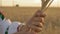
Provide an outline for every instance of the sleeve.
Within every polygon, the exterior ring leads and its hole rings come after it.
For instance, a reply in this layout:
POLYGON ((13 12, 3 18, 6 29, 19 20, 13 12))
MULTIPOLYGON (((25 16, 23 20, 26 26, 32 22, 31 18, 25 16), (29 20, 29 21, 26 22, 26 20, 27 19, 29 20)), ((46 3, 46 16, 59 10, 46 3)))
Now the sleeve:
POLYGON ((8 33, 8 34, 12 34, 16 32, 17 32, 17 27, 22 24, 22 23, 14 21, 14 23, 13 21, 9 28, 8 33))
POLYGON ((11 21, 7 19, 4 19, 3 22, 2 26, 3 32, 3 34, 5 34, 6 29, 11 25, 11 21))

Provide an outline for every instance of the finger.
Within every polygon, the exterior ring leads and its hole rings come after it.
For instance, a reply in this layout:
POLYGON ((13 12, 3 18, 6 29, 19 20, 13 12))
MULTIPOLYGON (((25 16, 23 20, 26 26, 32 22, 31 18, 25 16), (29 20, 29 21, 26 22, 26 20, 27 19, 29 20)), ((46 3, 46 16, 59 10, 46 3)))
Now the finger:
POLYGON ((31 28, 33 30, 36 32, 39 32, 43 29, 34 25, 32 25, 31 28))
POLYGON ((41 21, 40 21, 43 25, 45 22, 44 17, 43 19, 41 16, 41 21))
POLYGON ((31 20, 33 21, 40 22, 42 18, 40 17, 35 17, 31 20))
POLYGON ((43 23, 39 22, 35 22, 30 25, 33 25, 39 27, 41 27, 42 29, 43 23))
POLYGON ((44 18, 42 17, 35 17, 30 21, 35 22, 42 22, 44 25, 44 18))
POLYGON ((35 15, 35 17, 45 17, 47 15, 45 13, 39 10, 38 10, 35 15))

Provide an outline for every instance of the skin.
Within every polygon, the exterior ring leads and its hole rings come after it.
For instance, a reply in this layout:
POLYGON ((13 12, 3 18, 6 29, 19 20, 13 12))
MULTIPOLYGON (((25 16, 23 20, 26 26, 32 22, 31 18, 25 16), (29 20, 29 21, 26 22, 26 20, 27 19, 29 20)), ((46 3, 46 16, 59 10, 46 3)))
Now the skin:
POLYGON ((20 31, 13 34, 36 34, 40 32, 41 32, 42 28, 43 28, 45 16, 46 16, 42 11, 38 10, 32 18, 27 21, 26 25, 25 25, 22 27, 20 27, 20 31))

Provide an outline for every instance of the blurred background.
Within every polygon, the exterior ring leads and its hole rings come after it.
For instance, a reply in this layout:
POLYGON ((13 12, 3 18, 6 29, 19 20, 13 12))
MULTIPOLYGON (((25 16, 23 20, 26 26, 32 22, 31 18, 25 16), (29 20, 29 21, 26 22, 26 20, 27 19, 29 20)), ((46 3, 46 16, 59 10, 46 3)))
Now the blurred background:
MULTIPOLYGON (((18 21, 22 22, 22 23, 27 21, 28 19, 32 17, 37 10, 41 8, 41 0, 0 0, 0 10, 4 11, 5 13, 6 11, 6 16, 5 14, 6 18, 12 19, 10 20, 12 21, 18 21)), ((54 0, 52 4, 51 3, 50 7, 44 12, 48 14, 47 15, 45 19, 45 24, 43 28, 43 31, 38 34, 60 34, 60 0, 54 0)))

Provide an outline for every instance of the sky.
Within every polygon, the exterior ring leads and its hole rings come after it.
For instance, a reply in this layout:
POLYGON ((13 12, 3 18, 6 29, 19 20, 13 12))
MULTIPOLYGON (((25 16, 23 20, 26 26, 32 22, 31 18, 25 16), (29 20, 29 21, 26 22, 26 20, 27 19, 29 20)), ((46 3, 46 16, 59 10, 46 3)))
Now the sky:
MULTIPOLYGON (((16 6, 14 5, 19 4, 19 6, 26 6, 31 7, 29 6, 36 7, 40 7, 41 5, 41 0, 1 0, 3 1, 0 0, 0 5, 5 6, 16 6)), ((60 7, 60 0, 54 0, 52 4, 51 3, 50 7, 60 7)))

